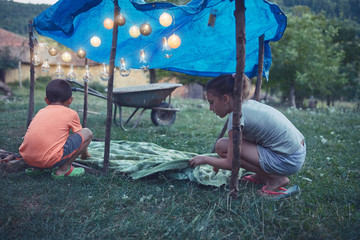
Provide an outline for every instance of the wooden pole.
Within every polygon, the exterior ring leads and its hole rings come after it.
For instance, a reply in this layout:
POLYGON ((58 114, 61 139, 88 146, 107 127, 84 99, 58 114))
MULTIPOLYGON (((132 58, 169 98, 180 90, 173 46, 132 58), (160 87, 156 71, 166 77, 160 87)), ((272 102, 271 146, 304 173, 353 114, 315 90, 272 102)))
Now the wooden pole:
MULTIPOLYGON (((87 120, 88 104, 88 83, 86 80, 84 83, 84 97, 83 114, 83 121, 82 126, 84 129, 87 125, 87 120)), ((85 58, 85 66, 88 65, 88 60, 89 59, 85 58)))
MULTIPOLYGON (((113 34, 111 50, 110 54, 109 71, 110 77, 108 81, 107 104, 107 115, 106 124, 105 147, 104 152, 103 173, 107 174, 109 163, 110 144, 111 136, 112 111, 113 105, 112 99, 113 91, 114 71, 116 51, 118 31, 118 26, 115 22, 113 28, 113 34)), ((115 20, 118 14, 119 14, 120 10, 118 3, 118 0, 114 0, 114 18, 115 20)))
POLYGON ((258 65, 257 80, 256 84, 255 93, 255 100, 258 101, 260 100, 260 94, 262 82, 263 63, 264 59, 264 33, 263 35, 259 37, 259 48, 258 65))
POLYGON ((230 183, 230 196, 234 198, 237 197, 239 189, 238 184, 240 164, 241 151, 242 137, 242 131, 240 127, 240 123, 242 103, 241 104, 242 94, 243 80, 245 64, 245 45, 246 41, 245 30, 245 7, 244 0, 235 0, 235 12, 234 12, 236 24, 236 56, 237 62, 234 89, 234 99, 233 122, 233 150, 232 169, 230 183))
POLYGON ((32 62, 32 61, 34 54, 34 45, 32 41, 33 31, 33 21, 31 20, 29 20, 28 24, 29 38, 30 58, 30 86, 29 103, 28 110, 27 127, 29 126, 32 120, 32 118, 34 110, 34 82, 35 68, 32 62))
POLYGON ((22 71, 21 73, 22 68, 21 70, 22 67, 20 66, 22 65, 20 59, 18 62, 18 73, 19 87, 22 88, 23 87, 22 82, 22 75, 21 77, 22 73, 21 75, 22 71))

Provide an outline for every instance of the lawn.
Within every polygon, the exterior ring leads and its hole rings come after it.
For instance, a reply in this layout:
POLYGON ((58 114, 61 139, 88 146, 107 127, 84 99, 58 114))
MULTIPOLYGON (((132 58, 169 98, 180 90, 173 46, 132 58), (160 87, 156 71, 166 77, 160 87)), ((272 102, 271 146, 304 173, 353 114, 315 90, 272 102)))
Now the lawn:
MULTIPOLYGON (((124 174, 110 172, 105 176, 99 176, 87 173, 81 178, 55 181, 49 175, 29 177, 23 171, 14 173, 0 172, 1 185, 0 192, 0 239, 347 239, 360 239, 360 161, 359 157, 360 131, 360 113, 352 109, 338 108, 325 108, 314 110, 303 110, 279 108, 298 128, 306 136, 307 150, 307 157, 305 165, 299 173, 290 177, 291 183, 301 186, 301 194, 285 199, 274 201, 261 197, 256 193, 257 187, 240 185, 240 191, 237 199, 228 199, 229 188, 225 186, 218 188, 204 186, 193 182, 167 179, 161 174, 134 181, 124 174)), ((171 103, 177 108, 181 109, 173 125, 164 127, 155 127, 150 120, 150 111, 145 112, 137 128, 124 132, 117 126, 112 127, 111 139, 135 141, 152 142, 169 149, 199 153, 209 153, 224 124, 224 119, 220 119, 208 110, 208 105, 205 101, 174 98, 171 103)), ((28 101, 28 89, 12 87, 16 97, 8 100, 0 100, 0 149, 17 152, 26 129, 28 101)), ((95 139, 105 139, 106 102, 90 95, 89 100, 89 110, 88 127, 93 131, 95 139)), ((35 112, 45 106, 43 88, 37 87, 35 93, 35 112)), ((73 93, 75 98, 71 107, 81 113, 83 96, 79 93, 73 93)), ((127 115, 130 109, 126 109, 127 115)))

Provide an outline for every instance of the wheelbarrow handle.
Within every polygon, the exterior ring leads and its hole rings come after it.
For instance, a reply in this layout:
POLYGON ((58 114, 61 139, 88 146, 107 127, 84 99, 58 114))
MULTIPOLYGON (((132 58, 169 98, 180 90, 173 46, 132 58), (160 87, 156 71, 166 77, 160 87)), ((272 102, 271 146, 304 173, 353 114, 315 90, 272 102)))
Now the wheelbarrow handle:
MULTIPOLYGON (((81 87, 84 88, 85 86, 79 82, 72 80, 65 80, 71 84, 72 83, 81 87)), ((89 87, 88 88, 89 92, 91 92, 102 95, 101 93, 89 87)))
MULTIPOLYGON (((108 98, 102 94, 98 92, 93 92, 89 91, 88 94, 101 98, 106 99, 108 98)), ((79 88, 73 87, 72 86, 72 91, 79 92, 84 92, 84 90, 79 88)))

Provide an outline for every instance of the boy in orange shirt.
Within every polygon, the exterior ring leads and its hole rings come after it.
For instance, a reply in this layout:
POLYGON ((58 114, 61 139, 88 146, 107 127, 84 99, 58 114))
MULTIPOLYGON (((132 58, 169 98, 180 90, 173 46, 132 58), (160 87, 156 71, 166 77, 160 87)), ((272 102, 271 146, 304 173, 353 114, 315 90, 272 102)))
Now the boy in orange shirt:
POLYGON ((48 83, 46 90, 46 94, 45 101, 48 105, 36 114, 28 128, 22 144, 19 149, 21 155, 27 164, 33 167, 26 169, 27 174, 32 175, 40 174, 47 170, 54 169, 51 174, 54 179, 79 176, 84 174, 84 168, 73 168, 72 163, 81 153, 83 157, 89 156, 87 152, 87 147, 91 141, 92 137, 92 132, 87 128, 82 128, 78 114, 73 110, 68 107, 73 101, 71 85, 67 81, 60 79, 55 79, 48 83), (69 134, 70 128, 74 134, 69 134))

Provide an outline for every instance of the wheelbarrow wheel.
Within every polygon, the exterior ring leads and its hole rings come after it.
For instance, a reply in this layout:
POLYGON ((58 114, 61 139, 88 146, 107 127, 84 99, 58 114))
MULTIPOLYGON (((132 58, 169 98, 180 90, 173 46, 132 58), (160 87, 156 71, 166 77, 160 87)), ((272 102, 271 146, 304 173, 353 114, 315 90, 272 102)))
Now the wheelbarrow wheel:
MULTIPOLYGON (((154 124, 154 125, 158 126, 167 125, 173 124, 176 118, 176 111, 169 110, 152 109, 151 114, 151 119, 154 124)), ((164 102, 159 105, 158 106, 158 107, 163 108, 168 108, 173 109, 173 107, 167 103, 165 102, 164 102)))

